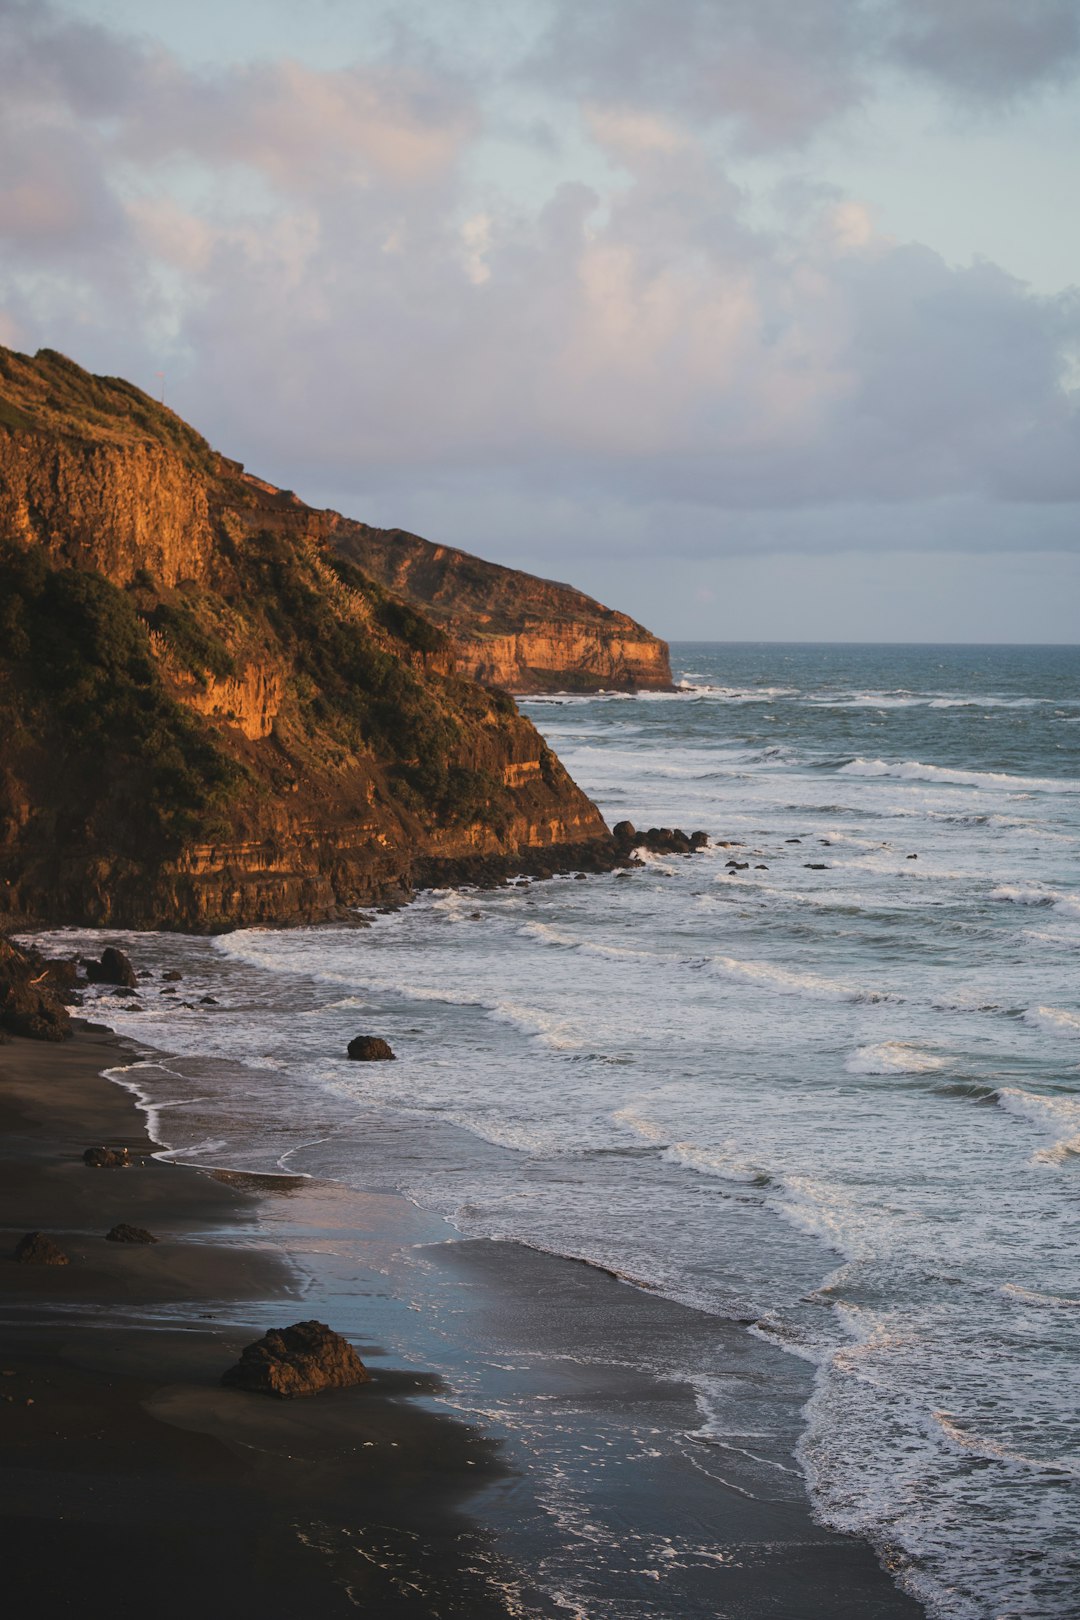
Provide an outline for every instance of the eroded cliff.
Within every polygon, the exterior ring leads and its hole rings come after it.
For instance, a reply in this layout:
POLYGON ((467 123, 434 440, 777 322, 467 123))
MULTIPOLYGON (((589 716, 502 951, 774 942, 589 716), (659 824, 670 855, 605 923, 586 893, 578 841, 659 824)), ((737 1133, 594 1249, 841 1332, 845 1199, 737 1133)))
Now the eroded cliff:
POLYGON ((327 544, 343 522, 245 474, 166 409, 120 380, 95 378, 50 350, 31 358, 0 349, 0 915, 21 920, 193 928, 322 919, 420 884, 500 871, 609 863, 615 855, 604 821, 508 697, 462 678, 448 634, 327 544))
POLYGON ((377 529, 328 514, 327 536, 332 546, 373 578, 407 600, 445 629, 452 642, 458 671, 487 685, 497 685, 517 694, 548 691, 673 690, 668 645, 626 615, 606 607, 572 587, 484 561, 458 549, 435 544, 405 531, 377 529))

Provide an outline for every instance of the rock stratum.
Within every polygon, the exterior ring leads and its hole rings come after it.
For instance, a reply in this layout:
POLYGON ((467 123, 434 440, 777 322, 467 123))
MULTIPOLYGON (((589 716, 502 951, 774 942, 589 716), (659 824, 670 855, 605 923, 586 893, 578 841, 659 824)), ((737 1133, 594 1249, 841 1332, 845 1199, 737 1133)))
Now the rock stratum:
POLYGON ((569 586, 531 576, 400 530, 384 530, 339 518, 327 531, 331 545, 379 583, 405 599, 444 629, 451 640, 457 671, 486 685, 497 685, 519 695, 552 691, 674 690, 668 645, 626 615, 608 608, 569 586))
POLYGON ((0 894, 0 917, 7 921, 211 930, 246 924, 325 921, 359 904, 397 899, 417 885, 495 876, 501 871, 609 865, 619 857, 603 819, 506 693, 466 678, 451 634, 352 560, 349 523, 247 474, 168 410, 122 379, 94 377, 52 350, 29 357, 0 348, 0 894))

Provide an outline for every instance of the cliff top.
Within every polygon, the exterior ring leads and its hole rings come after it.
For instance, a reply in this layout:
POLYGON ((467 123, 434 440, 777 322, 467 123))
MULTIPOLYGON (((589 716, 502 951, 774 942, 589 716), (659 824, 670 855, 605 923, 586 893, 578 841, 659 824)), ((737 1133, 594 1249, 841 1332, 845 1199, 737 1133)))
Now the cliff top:
POLYGON ((515 633, 526 619, 576 623, 594 622, 608 629, 653 640, 651 633, 623 612, 609 608, 573 586, 485 560, 455 547, 436 543, 400 528, 382 529, 348 520, 332 538, 332 544, 384 585, 420 603, 434 620, 452 627, 472 620, 490 633, 515 633))
POLYGON ((401 529, 382 529, 304 504, 296 495, 256 476, 218 452, 181 417, 123 378, 94 376, 58 352, 44 348, 32 357, 0 347, 0 428, 61 440, 95 451, 155 446, 192 474, 209 508, 256 514, 271 528, 302 515, 309 533, 449 633, 457 646, 459 672, 521 693, 556 688, 671 688, 672 680, 666 644, 626 614, 607 607, 574 587, 484 560, 458 548, 435 543, 401 529), (517 639, 513 647, 494 648, 499 637, 517 639))
POLYGON ((123 378, 93 376, 57 351, 42 348, 32 357, 0 346, 0 425, 12 429, 121 446, 154 440, 208 471, 218 459, 205 439, 172 411, 123 378))

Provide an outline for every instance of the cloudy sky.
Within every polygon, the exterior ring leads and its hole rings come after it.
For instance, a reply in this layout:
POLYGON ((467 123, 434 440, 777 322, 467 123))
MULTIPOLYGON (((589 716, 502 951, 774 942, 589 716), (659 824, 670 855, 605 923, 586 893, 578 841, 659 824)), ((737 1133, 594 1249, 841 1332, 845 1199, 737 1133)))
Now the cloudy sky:
POLYGON ((1077 641, 1080 621, 1080 0, 307 0, 53 0, 0 0, 0 341, 27 351, 46 345, 156 391, 224 450, 308 500, 578 584, 674 638, 1077 641))

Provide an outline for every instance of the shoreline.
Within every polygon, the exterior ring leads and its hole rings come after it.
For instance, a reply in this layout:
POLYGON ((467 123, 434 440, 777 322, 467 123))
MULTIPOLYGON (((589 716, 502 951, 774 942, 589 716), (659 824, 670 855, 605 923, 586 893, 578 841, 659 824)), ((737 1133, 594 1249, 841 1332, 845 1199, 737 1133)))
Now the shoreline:
POLYGON ((865 1543, 814 1524, 803 1479, 776 1461, 778 1490, 701 1435, 692 1385, 677 1370, 696 1340, 722 1341, 735 1378, 797 1400, 775 1380, 784 1354, 727 1323, 637 1289, 601 1270, 516 1243, 464 1238, 396 1193, 361 1193, 318 1179, 208 1170, 157 1158, 136 1093, 101 1071, 128 1048, 117 1036, 81 1031, 62 1047, 20 1040, 0 1053, 0 1112, 6 1124, 2 1222, 7 1250, 33 1226, 52 1232, 73 1260, 67 1268, 4 1267, 3 1394, 7 1396, 0 1519, 10 1586, 51 1614, 83 1588, 83 1557, 132 1565, 131 1516, 139 1521, 136 1565, 150 1578, 197 1527, 201 1551, 160 1613, 180 1615, 211 1582, 239 1614, 355 1613, 357 1597, 389 1616, 719 1615, 915 1620, 923 1609, 895 1587, 865 1543), (219 1390, 216 1380, 243 1345, 272 1326, 314 1315, 347 1334, 373 1372, 372 1386, 286 1403, 219 1390), (124 1171, 88 1171, 80 1150, 99 1139, 131 1147, 142 1167, 124 1171), (575 1552, 596 1537, 595 1592, 567 1594, 575 1552), (149 1248, 103 1242, 104 1230, 125 1218, 168 1240, 149 1248), (64 1544, 71 1585, 42 1599, 42 1557, 64 1544), (629 1352, 643 1340, 670 1351, 672 1373, 659 1377, 631 1366, 629 1352), (227 1495, 231 1527, 205 1539, 202 1498, 227 1495), (567 1500, 552 1506, 539 1473, 555 1459, 567 1500), (607 1514, 631 1530, 601 1546, 607 1514), (102 1475, 102 1415, 110 1442, 102 1475), (116 1522, 101 1523, 103 1495, 116 1522))
POLYGON ((354 1615, 358 1605, 392 1617, 446 1611, 494 1619, 508 1612, 482 1569, 482 1533, 464 1511, 469 1498, 502 1473, 490 1440, 406 1397, 434 1392, 434 1380, 402 1370, 372 1368, 372 1384, 325 1397, 283 1403, 220 1389, 219 1376, 266 1327, 307 1316, 305 1279, 287 1255, 260 1237, 258 1190, 245 1178, 156 1161, 133 1097, 100 1071, 122 1047, 116 1037, 81 1030, 62 1046, 17 1039, 0 1051, 0 1111, 5 1165, 0 1194, 4 1238, 0 1474, 0 1537, 7 1592, 22 1612, 48 1616, 82 1605, 96 1569, 107 1573, 109 1610, 119 1615, 145 1614, 150 1590, 155 1614, 186 1616, 213 1591, 224 1613, 267 1616, 354 1615), (49 1231, 71 1259, 65 1267, 18 1266, 9 1257, 16 1238, 33 1227, 49 1231), (82 1147, 101 1141, 130 1148, 136 1163, 126 1170, 90 1170, 81 1161, 82 1147), (105 1242, 104 1232, 120 1219, 148 1225, 161 1240, 153 1246, 105 1242), (371 1521, 389 1522, 387 1556, 373 1557, 353 1542, 371 1521))

